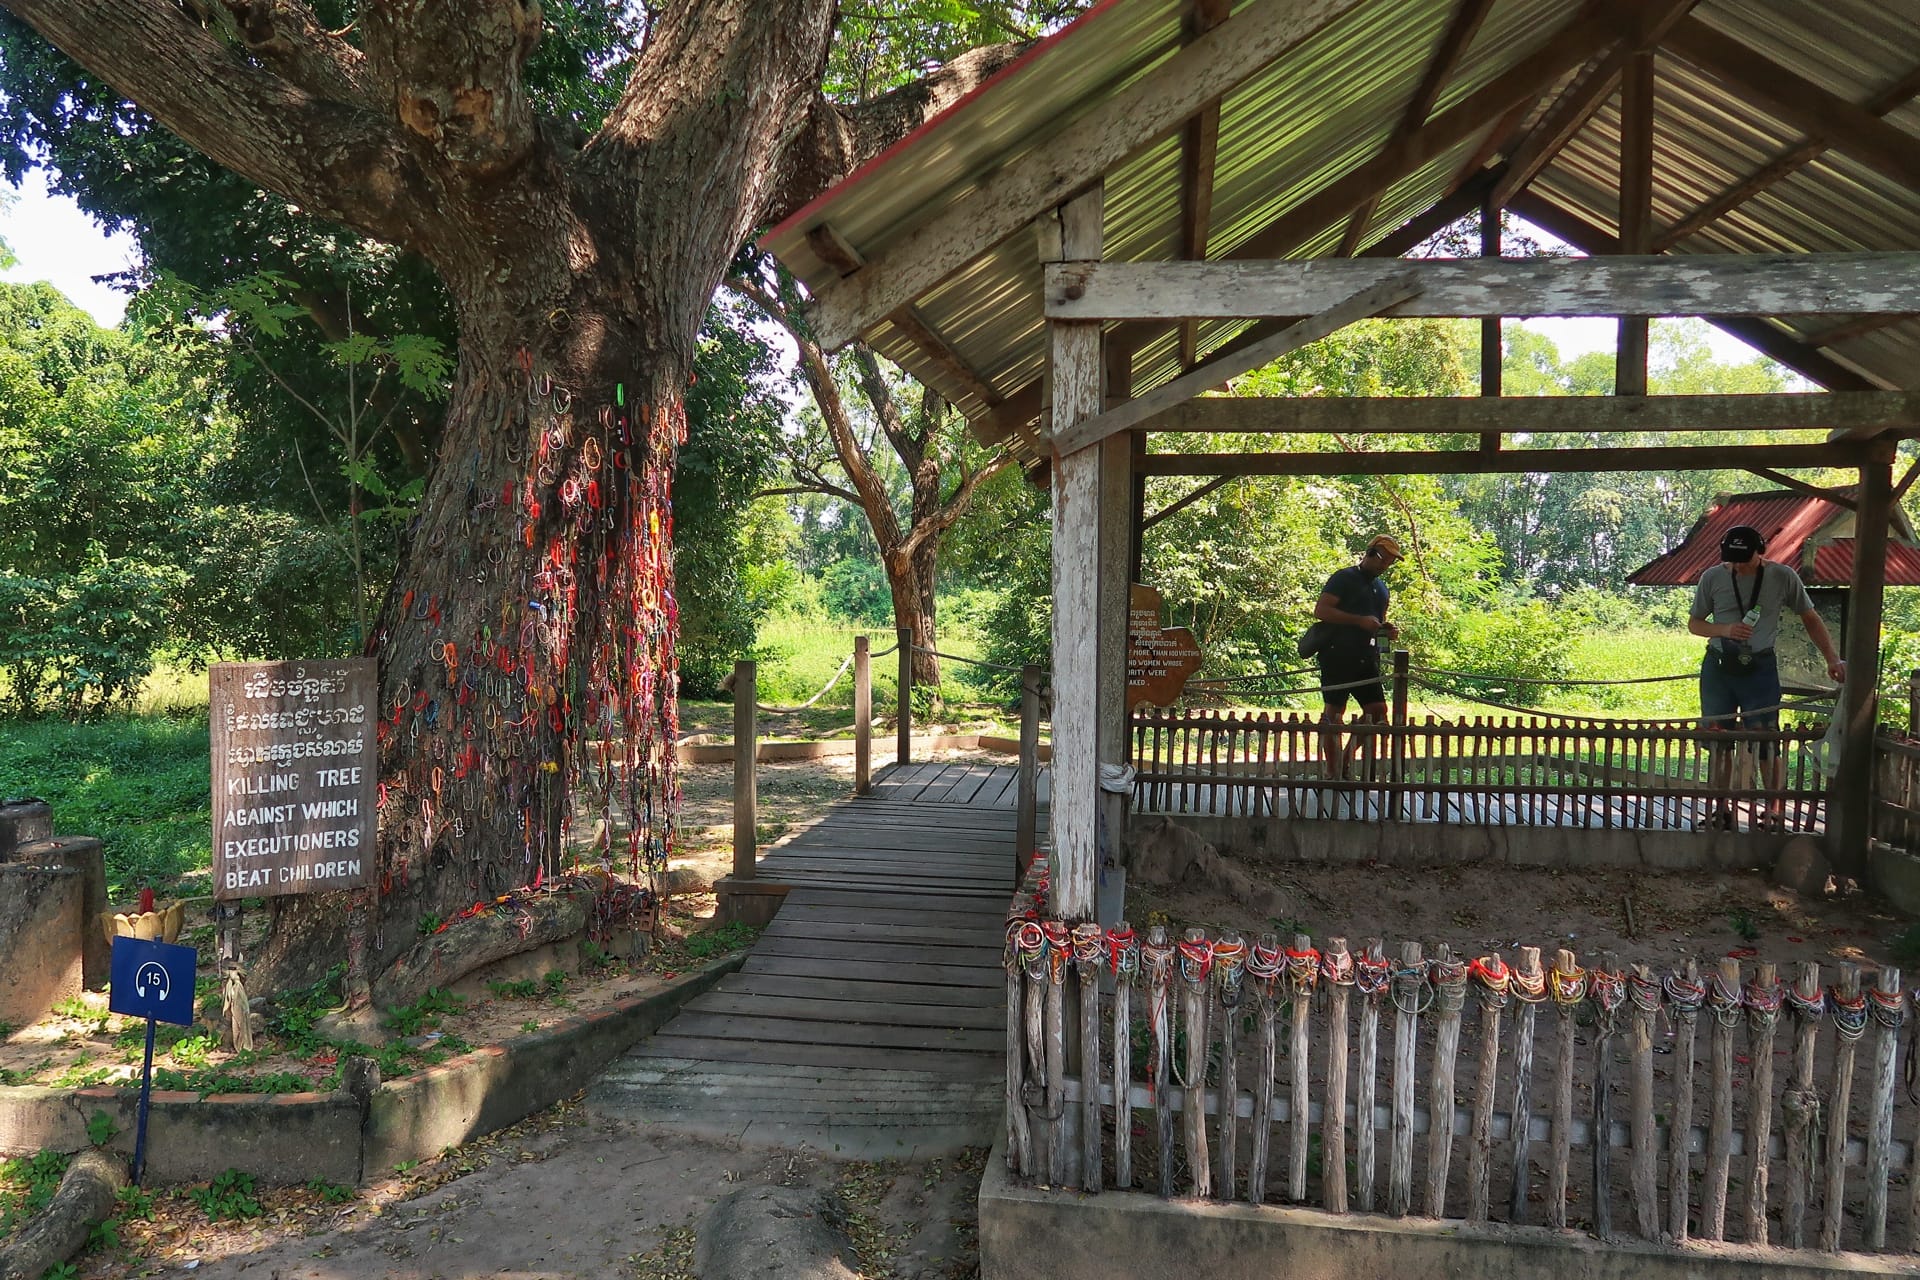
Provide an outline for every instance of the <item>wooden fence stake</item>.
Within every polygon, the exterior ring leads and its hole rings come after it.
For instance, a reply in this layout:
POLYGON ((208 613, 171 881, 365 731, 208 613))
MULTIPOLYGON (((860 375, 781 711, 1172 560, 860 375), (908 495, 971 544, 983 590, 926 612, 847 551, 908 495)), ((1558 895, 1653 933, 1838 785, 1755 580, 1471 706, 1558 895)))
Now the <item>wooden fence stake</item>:
POLYGON ((1433 1005, 1436 1015, 1436 1029, 1428 1103, 1429 1127, 1426 1178, 1426 1213, 1432 1217, 1444 1217, 1455 1115, 1455 1082, 1462 1015, 1466 992, 1467 966, 1454 958, 1449 945, 1438 944, 1432 963, 1433 1005))
POLYGON ((1113 1059, 1115 1187, 1128 1190, 1133 1184, 1131 1084, 1132 1080, 1132 1041, 1131 990, 1134 976, 1139 967, 1139 950, 1129 923, 1122 919, 1108 935, 1109 961, 1114 974, 1115 990, 1112 1024, 1114 1047, 1113 1059))
POLYGON ((1367 939, 1361 960, 1357 962, 1356 985, 1363 999, 1360 1018, 1356 1107, 1355 1151, 1357 1205, 1361 1212, 1372 1212, 1375 1204, 1376 1151, 1375 1100, 1377 1091, 1378 1037, 1381 997, 1388 987, 1390 973, 1380 939, 1367 939))
POLYGON ((865 795, 871 791, 871 742, 872 738, 871 689, 871 652, 869 635, 855 636, 853 683, 855 753, 855 795, 865 795))
POLYGON ((756 876, 757 858, 757 696, 756 662, 748 660, 736 661, 733 686, 734 700, 733 733, 734 757, 733 813, 732 845, 733 849, 733 878, 752 881, 756 876))
POLYGON ((1485 1222, 1489 1215, 1492 1156, 1492 1121, 1495 1104, 1502 1015, 1510 1000, 1511 973, 1496 954, 1482 957, 1473 966, 1479 981, 1479 1054, 1475 1079, 1476 1087, 1469 1139, 1467 1177, 1467 1221, 1485 1222))
POLYGON ((1788 1247, 1806 1247, 1805 1221, 1811 1175, 1817 1158, 1817 1126, 1814 1122, 1821 1101, 1813 1086, 1816 1040, 1825 1006, 1819 982, 1819 965, 1803 961, 1798 967, 1789 1009, 1793 1016, 1796 1042, 1793 1079, 1782 1099, 1783 1134, 1786 1150, 1786 1179, 1783 1221, 1788 1247))
POLYGON ((1668 1014, 1675 1027, 1674 1066, 1674 1104, 1670 1119, 1668 1172, 1669 1186, 1669 1234, 1674 1244, 1683 1244, 1689 1235, 1690 1177, 1690 1139, 1693 1108, 1697 1015, 1705 1000, 1697 960, 1687 960, 1682 979, 1668 984, 1668 1014))
POLYGON ((1215 941, 1213 977, 1218 988, 1221 1049, 1219 1083, 1219 1196, 1227 1200, 1235 1199, 1238 1184, 1237 1163, 1238 1032, 1246 966, 1246 944, 1239 933, 1226 931, 1215 941))
POLYGON ((1430 990, 1423 962, 1421 945, 1414 941, 1402 944, 1401 958, 1392 977, 1391 996, 1395 1009, 1394 1059, 1392 1081, 1391 1139, 1387 1209, 1391 1216, 1404 1216, 1410 1211, 1415 1093, 1415 1065, 1419 1015, 1430 990))
POLYGON ((1707 1005, 1713 1016, 1710 1038, 1709 1124, 1701 1231, 1703 1238, 1717 1242, 1723 1240, 1731 1155, 1732 1107, 1733 1028, 1739 1019, 1741 997, 1739 960, 1722 957, 1710 982, 1707 1005))
POLYGON ((1594 1234, 1604 1241, 1612 1236, 1611 1158, 1612 1086, 1613 1049, 1618 1027, 1618 1015, 1625 998, 1625 985, 1614 954, 1602 951, 1588 980, 1596 1017, 1596 1027, 1591 1108, 1591 1141, 1593 1210, 1592 1217, 1594 1234))
POLYGON ((1280 975, 1284 972, 1284 956, 1276 936, 1270 933, 1259 936, 1249 965, 1257 997, 1259 1071, 1254 1088, 1252 1141, 1247 1196, 1249 1203, 1262 1204, 1266 1197, 1272 1122, 1272 1107, 1277 1063, 1276 1022, 1280 975))
POLYGON ((1775 964, 1762 962, 1744 996, 1748 1021, 1748 1050, 1750 1077, 1745 1138, 1747 1149, 1745 1216, 1745 1238, 1749 1243, 1768 1244, 1767 1206, 1770 1175, 1769 1147, 1771 1136, 1774 1065, 1773 1050, 1779 1008, 1782 1000, 1775 964))
MULTIPOLYGON (((1080 1185, 1084 1192, 1097 1193, 1103 1186, 1102 1163, 1102 1118, 1100 1088, 1100 1033, 1101 1025, 1098 982, 1102 956, 1104 932, 1097 923, 1082 923, 1072 930, 1074 958, 1079 982, 1082 1113, 1081 1120, 1082 1151, 1080 1185)), ((1124 1099, 1116 1102, 1124 1111, 1124 1099)))
POLYGON ((1053 1166, 1052 1145, 1054 1136, 1049 1122, 1046 1102, 1048 1085, 1044 1008, 1047 987, 1048 945, 1043 930, 1036 941, 1029 941, 1021 953, 1025 978, 1025 1023, 1027 1058, 1027 1078, 1024 1087, 1035 1166, 1032 1176, 1044 1179, 1050 1178, 1053 1166))
POLYGON ((1048 976, 1045 1009, 1046 1077, 1046 1112, 1049 1135, 1050 1166, 1048 1176, 1053 1186, 1068 1186, 1070 1160, 1066 1114, 1065 1081, 1067 1061, 1064 998, 1066 972, 1071 952, 1071 942, 1064 923, 1049 921, 1043 925, 1048 945, 1047 964, 1048 976))
POLYGON ((1875 990, 1869 995, 1869 1009, 1877 1026, 1877 1032, 1869 1106, 1870 1124, 1867 1142, 1867 1198, 1865 1224, 1865 1248, 1878 1251, 1885 1247, 1897 1051, 1904 1010, 1901 994, 1901 970, 1889 966, 1880 971, 1875 990))
POLYGON ((1350 992, 1354 982, 1354 965, 1344 937, 1331 937, 1326 948, 1323 971, 1329 987, 1328 1038, 1328 1061, 1325 1104, 1322 1122, 1322 1175, 1324 1207, 1339 1214, 1347 1211, 1345 1115, 1347 1101, 1348 1043, 1347 1017, 1350 992))
POLYGON ((1025 1100, 1022 961, 1017 940, 1028 926, 1038 933, 1037 925, 1017 926, 1010 920, 1004 957, 1007 979, 1007 1003, 1006 1049, 1007 1069, 1005 1096, 1008 1124, 1008 1164, 1024 1178, 1031 1178, 1033 1174, 1031 1139, 1025 1100))
POLYGON ((1548 1226, 1558 1229, 1565 1227, 1571 1137, 1574 1064, 1574 1012, 1586 996, 1587 974, 1579 968, 1573 951, 1559 949, 1549 976, 1558 1017, 1558 1031, 1548 1186, 1548 1226))
POLYGON ((1509 1221, 1522 1225, 1527 1219, 1528 1192, 1530 1188, 1531 1088, 1537 1015, 1540 1004, 1549 997, 1546 976, 1542 970, 1539 947, 1525 946, 1520 949, 1520 959, 1514 980, 1515 990, 1522 1003, 1516 1023, 1514 1058, 1514 1086, 1511 1116, 1513 1151, 1512 1180, 1509 1198, 1509 1221))
POLYGON ((1148 940, 1142 951, 1142 964, 1148 984, 1150 1019, 1154 1050, 1153 1087, 1160 1195, 1166 1198, 1174 1197, 1174 1122, 1171 1101, 1172 1076, 1171 991, 1174 950, 1169 944, 1165 926, 1154 925, 1149 928, 1148 940))
POLYGON ((1310 1121, 1310 1018, 1313 993, 1317 982, 1319 957, 1308 935, 1296 934, 1287 959, 1288 983, 1292 1004, 1292 1031, 1290 1061, 1291 1100, 1289 1198, 1294 1204, 1306 1201, 1310 1121))
POLYGON ((902 768, 911 762, 912 706, 911 698, 913 683, 914 649, 912 628, 896 628, 897 674, 897 705, 896 764, 902 768))
POLYGON ((1652 1037, 1655 1017, 1659 1010, 1661 987, 1648 966, 1636 964, 1627 980, 1630 1006, 1631 1114, 1630 1126, 1632 1147, 1631 1190, 1639 1232, 1644 1239, 1657 1240, 1661 1238, 1654 1102, 1652 1037))
POLYGON ((1839 1249, 1844 1201, 1845 1173, 1844 1159, 1857 1044, 1868 1022, 1857 965, 1844 963, 1839 966, 1840 978, 1833 991, 1834 1019, 1837 1028, 1832 1085, 1828 1091, 1829 1105, 1824 1121, 1827 1133, 1823 1217, 1819 1249, 1830 1252, 1839 1249))
POLYGON ((1193 1184, 1192 1195, 1203 1199, 1212 1196, 1212 1183, 1205 1118, 1205 1078, 1207 1059, 1207 1029, 1210 995, 1207 984, 1212 951, 1202 929, 1189 929, 1180 947, 1179 964, 1182 987, 1182 1020, 1186 1035, 1186 1056, 1182 1098, 1186 1151, 1193 1184))

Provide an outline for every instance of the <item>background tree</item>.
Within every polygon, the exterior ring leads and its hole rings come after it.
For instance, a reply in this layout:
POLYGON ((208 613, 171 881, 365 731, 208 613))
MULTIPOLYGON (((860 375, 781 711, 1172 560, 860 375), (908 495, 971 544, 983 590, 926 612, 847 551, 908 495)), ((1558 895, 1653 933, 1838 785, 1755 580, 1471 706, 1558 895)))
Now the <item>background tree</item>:
MULTIPOLYGON (((421 508, 370 644, 381 661, 383 730, 380 913, 404 921, 451 912, 556 864, 567 795, 586 760, 571 747, 587 736, 626 743, 624 797, 634 861, 657 866, 671 828, 672 778, 653 766, 655 744, 672 737, 678 606, 671 566, 671 481, 702 324, 713 289, 746 236, 916 124, 1005 60, 1007 49, 982 51, 866 106, 838 107, 821 92, 834 8, 828 0, 692 0, 651 14, 632 58, 605 67, 606 118, 535 91, 543 37, 577 9, 556 5, 556 19, 516 0, 448 0, 430 5, 313 5, 302 0, 5 0, 5 8, 87 69, 59 71, 105 111, 158 121, 192 148, 288 205, 419 257, 444 283, 457 336, 457 365, 421 508), (407 719, 415 696, 486 664, 522 673, 507 698, 416 726, 407 719), (433 742, 473 759, 464 776, 431 787, 433 742)), ((304 899, 280 913, 255 977, 267 989, 315 978, 344 951, 344 903, 304 899)), ((390 960, 411 930, 376 930, 370 968, 390 960)), ((6 57, 10 83, 21 40, 15 27, 6 57)))

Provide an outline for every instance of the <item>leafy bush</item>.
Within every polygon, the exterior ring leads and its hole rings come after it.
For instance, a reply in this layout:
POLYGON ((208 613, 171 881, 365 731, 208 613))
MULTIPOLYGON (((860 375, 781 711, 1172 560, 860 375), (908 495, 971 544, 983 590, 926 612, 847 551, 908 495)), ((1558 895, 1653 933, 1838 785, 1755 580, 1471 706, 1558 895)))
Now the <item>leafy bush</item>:
POLYGON ((846 559, 829 565, 822 576, 824 602, 833 615, 853 622, 879 626, 890 626, 893 620, 892 596, 884 569, 866 559, 846 559))
POLYGON ((108 558, 94 547, 87 561, 72 573, 34 579, 0 567, 0 672, 5 674, 16 709, 30 715, 50 706, 71 717, 102 710, 116 701, 130 701, 155 664, 156 655, 169 638, 169 602, 185 579, 179 570, 108 558))
POLYGON ((1474 695, 1534 705, 1559 688, 1554 682, 1569 678, 1574 637, 1566 622, 1540 602, 1531 601, 1485 612, 1462 612, 1447 661, 1449 667, 1472 674, 1445 678, 1446 685, 1474 695))

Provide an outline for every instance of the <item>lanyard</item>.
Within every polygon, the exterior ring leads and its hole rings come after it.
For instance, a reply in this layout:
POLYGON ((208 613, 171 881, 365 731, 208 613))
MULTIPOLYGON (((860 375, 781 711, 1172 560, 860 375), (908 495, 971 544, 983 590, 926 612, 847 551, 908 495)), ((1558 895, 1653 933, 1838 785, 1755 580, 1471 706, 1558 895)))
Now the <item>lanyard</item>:
POLYGON ((1755 575, 1756 581, 1752 606, 1743 600, 1739 583, 1740 574, 1731 568, 1729 571, 1736 598, 1736 604, 1742 617, 1752 608, 1758 605, 1760 593, 1764 582, 1766 564, 1763 560, 1755 575))

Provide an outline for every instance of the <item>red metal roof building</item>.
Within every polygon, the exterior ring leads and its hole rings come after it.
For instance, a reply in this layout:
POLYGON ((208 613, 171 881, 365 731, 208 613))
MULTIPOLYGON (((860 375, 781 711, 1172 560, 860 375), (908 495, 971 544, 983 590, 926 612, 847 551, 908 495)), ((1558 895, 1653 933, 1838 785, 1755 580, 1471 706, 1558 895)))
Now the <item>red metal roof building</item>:
MULTIPOLYGON (((1854 511, 1840 502, 1787 490, 1720 496, 1678 546, 1634 572, 1627 581, 1641 586, 1693 586, 1707 567, 1719 562, 1719 543, 1726 532, 1742 524, 1757 528, 1767 542, 1766 558, 1794 567, 1808 587, 1844 588, 1850 585, 1854 550, 1854 511)), ((1896 507, 1887 552, 1886 586, 1920 586, 1920 540, 1903 512, 1896 507)))

